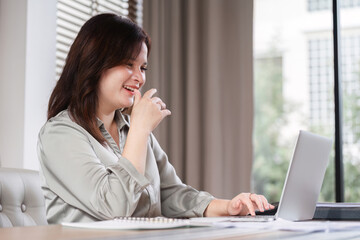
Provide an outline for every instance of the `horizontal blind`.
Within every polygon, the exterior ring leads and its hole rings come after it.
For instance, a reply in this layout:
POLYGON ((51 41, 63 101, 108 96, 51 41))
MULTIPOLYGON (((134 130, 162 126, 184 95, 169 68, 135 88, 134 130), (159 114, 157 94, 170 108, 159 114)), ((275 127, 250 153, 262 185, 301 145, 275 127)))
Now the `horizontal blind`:
POLYGON ((113 13, 131 18, 132 20, 141 25, 142 23, 142 0, 57 0, 57 17, 56 40, 56 80, 58 80, 61 74, 69 49, 81 27, 89 18, 100 13, 113 13))
POLYGON ((129 2, 129 11, 128 15, 130 19, 131 19, 139 25, 142 26, 143 24, 143 0, 128 0, 129 2))

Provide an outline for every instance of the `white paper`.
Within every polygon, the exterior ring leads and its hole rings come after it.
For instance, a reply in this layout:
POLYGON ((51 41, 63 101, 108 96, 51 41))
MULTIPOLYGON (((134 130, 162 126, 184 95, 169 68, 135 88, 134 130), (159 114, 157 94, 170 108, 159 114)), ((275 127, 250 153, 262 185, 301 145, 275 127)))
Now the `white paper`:
POLYGON ((93 222, 85 223, 81 222, 73 223, 62 223, 63 226, 68 227, 84 228, 97 229, 110 229, 119 230, 124 229, 128 230, 135 229, 160 229, 173 228, 186 227, 190 226, 190 221, 186 220, 179 220, 172 222, 163 222, 159 220, 153 221, 139 221, 135 220, 127 221, 118 220, 110 220, 93 222))
POLYGON ((357 230, 360 228, 360 222, 350 221, 301 221, 295 222, 282 219, 277 219, 277 220, 269 222, 245 222, 223 221, 219 221, 212 223, 216 226, 226 227, 247 228, 256 229, 279 230, 293 231, 312 232, 321 231, 326 232, 348 230, 352 229, 357 230))
POLYGON ((70 222, 69 223, 65 222, 61 225, 68 227, 84 228, 97 229, 112 229, 117 230, 125 229, 129 230, 134 229, 163 229, 185 227, 192 227, 197 226, 195 227, 206 226, 212 226, 212 224, 203 223, 197 222, 199 223, 193 223, 189 220, 185 219, 158 218, 145 218, 141 219, 131 218, 129 219, 118 219, 101 221, 91 222, 78 222, 74 223, 70 222))

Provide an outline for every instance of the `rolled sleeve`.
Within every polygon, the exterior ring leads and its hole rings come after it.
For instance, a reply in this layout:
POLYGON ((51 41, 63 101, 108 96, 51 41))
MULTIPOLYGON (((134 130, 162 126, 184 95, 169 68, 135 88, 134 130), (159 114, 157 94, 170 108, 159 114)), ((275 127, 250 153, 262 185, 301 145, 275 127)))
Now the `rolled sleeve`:
POLYGON ((128 184, 130 185, 134 185, 135 187, 135 192, 141 192, 150 184, 148 180, 144 175, 140 174, 137 170, 129 160, 123 157, 122 156, 119 160, 118 164, 116 164, 108 166, 108 170, 115 174, 119 179, 124 179, 129 178, 129 180, 128 184))
POLYGON ((161 181, 161 207, 163 215, 169 217, 202 217, 205 210, 214 197, 208 193, 203 191, 199 191, 183 183, 177 175, 175 170, 169 162, 166 154, 161 148, 159 144, 152 134, 151 138, 154 154, 157 160, 161 181))

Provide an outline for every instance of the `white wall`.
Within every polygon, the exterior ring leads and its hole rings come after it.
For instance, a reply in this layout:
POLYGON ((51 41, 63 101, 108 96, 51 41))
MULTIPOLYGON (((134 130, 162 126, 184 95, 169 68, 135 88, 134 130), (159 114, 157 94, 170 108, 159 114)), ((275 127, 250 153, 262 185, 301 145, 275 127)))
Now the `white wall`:
POLYGON ((38 132, 46 120, 47 106, 48 100, 52 89, 55 83, 55 70, 56 30, 56 0, 28 0, 27 15, 26 53, 25 95, 24 124, 24 160, 23 164, 24 168, 36 169, 38 166, 36 146, 38 132))
POLYGON ((38 163, 36 151, 37 135, 39 130, 46 120, 46 107, 49 95, 55 83, 55 48, 56 14, 56 0, 1 0, 0 3, 0 163, 2 167, 10 167, 34 169, 38 169, 38 163))
POLYGON ((22 162, 23 154, 24 118, 25 66, 25 50, 26 28, 26 0, 20 0, 16 1, 8 0, 1 0, 0 3, 0 159, 2 166, 8 166, 10 167, 21 166, 22 162))

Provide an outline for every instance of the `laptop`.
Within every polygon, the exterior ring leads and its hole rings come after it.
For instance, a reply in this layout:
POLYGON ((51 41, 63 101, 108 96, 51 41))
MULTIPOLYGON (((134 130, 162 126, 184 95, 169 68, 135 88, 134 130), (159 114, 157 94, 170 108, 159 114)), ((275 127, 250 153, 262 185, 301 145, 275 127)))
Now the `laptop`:
POLYGON ((316 134, 300 130, 293 154, 293 156, 289 166, 282 193, 275 216, 270 216, 262 215, 254 216, 238 217, 245 221, 270 221, 279 218, 292 221, 309 220, 313 218, 318 198, 328 163, 330 153, 332 146, 332 140, 330 139, 316 134))

